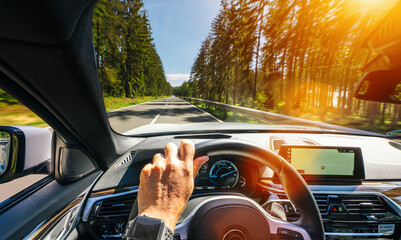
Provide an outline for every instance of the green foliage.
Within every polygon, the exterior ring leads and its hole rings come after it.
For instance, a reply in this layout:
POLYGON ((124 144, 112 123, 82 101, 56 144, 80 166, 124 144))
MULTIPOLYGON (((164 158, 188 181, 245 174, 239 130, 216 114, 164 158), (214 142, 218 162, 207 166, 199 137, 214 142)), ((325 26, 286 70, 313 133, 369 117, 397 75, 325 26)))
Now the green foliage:
POLYGON ((175 87, 173 89, 173 94, 176 96, 182 96, 186 97, 191 96, 193 95, 192 90, 190 87, 188 82, 184 82, 181 86, 175 87))
POLYGON ((93 36, 95 48, 97 64, 102 89, 105 96, 126 97, 172 95, 172 87, 166 80, 163 66, 160 58, 153 43, 150 23, 143 8, 143 4, 142 0, 100 0, 97 4, 94 12, 93 21, 93 36))
POLYGON ((146 102, 162 98, 166 97, 164 96, 158 96, 160 97, 150 96, 140 97, 132 99, 133 98, 126 98, 114 97, 106 96, 108 97, 104 97, 104 102, 106 109, 106 111, 110 111, 121 108, 146 102))
POLYGON ((11 95, 7 94, 4 90, 0 89, 0 107, 2 103, 3 104, 16 104, 18 101, 14 99, 11 95))

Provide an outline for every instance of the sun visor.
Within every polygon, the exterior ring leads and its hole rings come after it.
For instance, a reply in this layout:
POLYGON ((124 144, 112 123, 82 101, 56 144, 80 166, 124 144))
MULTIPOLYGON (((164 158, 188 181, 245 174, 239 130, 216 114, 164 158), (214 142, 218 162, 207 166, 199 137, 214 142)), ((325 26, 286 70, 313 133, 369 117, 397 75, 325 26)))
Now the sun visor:
POLYGON ((39 1, 23 0, 19 1, 11 0, 6 0, 0 2, 0 39, 41 44, 48 44, 50 45, 63 43, 69 40, 73 34, 79 21, 80 17, 91 4, 93 0, 49 0, 39 1))
POLYGON ((362 44, 362 46, 368 48, 379 55, 368 63, 363 69, 364 72, 368 72, 382 70, 388 70, 393 69, 401 67, 400 59, 401 61, 401 15, 399 14, 401 11, 401 2, 396 5, 392 9, 368 36, 362 44))

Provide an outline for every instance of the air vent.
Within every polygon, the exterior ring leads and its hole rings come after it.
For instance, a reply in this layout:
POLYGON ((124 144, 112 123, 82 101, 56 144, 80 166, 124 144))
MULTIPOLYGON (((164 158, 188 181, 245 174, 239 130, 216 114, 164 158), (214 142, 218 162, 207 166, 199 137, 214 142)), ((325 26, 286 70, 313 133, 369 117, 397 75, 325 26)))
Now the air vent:
POLYGON ((92 211, 92 217, 101 218, 128 218, 132 208, 132 206, 136 198, 136 194, 130 194, 122 196, 106 199, 103 200, 96 203, 92 211))
POLYGON ((328 199, 326 194, 313 194, 318 206, 319 210, 321 214, 327 213, 328 203, 328 199))
POLYGON ((352 214, 381 213, 385 213, 387 212, 385 207, 378 196, 374 195, 340 195, 339 197, 341 198, 344 205, 348 211, 348 212, 352 214))
POLYGON ((128 163, 132 161, 134 157, 135 153, 136 152, 130 152, 130 154, 121 161, 117 166, 120 166, 128 163))

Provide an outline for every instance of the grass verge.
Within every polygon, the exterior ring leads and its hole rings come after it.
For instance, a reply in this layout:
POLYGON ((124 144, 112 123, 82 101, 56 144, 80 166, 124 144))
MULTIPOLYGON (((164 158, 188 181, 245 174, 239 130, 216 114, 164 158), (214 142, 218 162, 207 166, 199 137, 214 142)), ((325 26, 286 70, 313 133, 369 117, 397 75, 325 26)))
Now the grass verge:
POLYGON ((0 103, 0 125, 21 125, 41 127, 48 127, 48 125, 40 118, 26 107, 24 105, 17 103, 12 104, 4 103, 0 103))
POLYGON ((106 111, 108 112, 114 110, 130 106, 135 105, 146 102, 167 97, 168 96, 161 96, 157 97, 151 96, 145 96, 143 97, 138 97, 133 99, 129 98, 106 97, 104 97, 104 102, 106 107, 106 111))

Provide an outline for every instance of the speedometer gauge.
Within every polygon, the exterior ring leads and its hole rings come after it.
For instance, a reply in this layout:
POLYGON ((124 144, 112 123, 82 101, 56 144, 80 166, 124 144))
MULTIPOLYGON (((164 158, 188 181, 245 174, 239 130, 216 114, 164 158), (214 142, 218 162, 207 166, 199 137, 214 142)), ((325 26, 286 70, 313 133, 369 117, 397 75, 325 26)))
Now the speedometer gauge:
POLYGON ((232 188, 237 184, 239 177, 239 173, 237 167, 231 162, 226 160, 223 160, 216 162, 211 168, 209 175, 210 179, 210 181, 218 186, 218 187, 223 188, 232 188))

